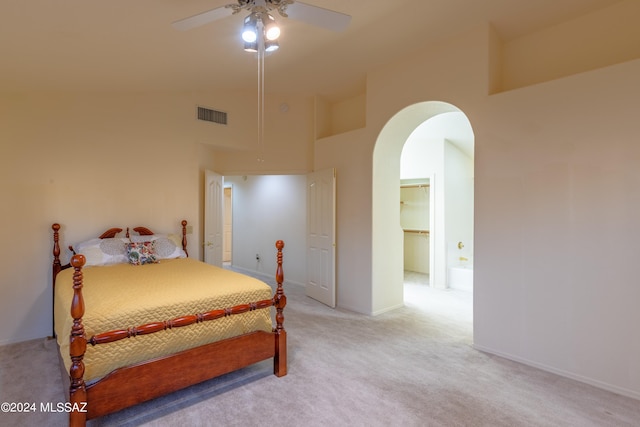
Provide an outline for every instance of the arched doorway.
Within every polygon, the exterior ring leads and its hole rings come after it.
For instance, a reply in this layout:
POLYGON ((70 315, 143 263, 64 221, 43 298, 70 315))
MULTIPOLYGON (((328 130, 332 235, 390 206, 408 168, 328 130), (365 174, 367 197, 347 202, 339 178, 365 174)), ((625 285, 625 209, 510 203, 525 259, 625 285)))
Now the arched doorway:
MULTIPOLYGON (((412 105, 403 109, 390 119, 379 134, 373 153, 372 184, 372 313, 377 314, 403 306, 403 292, 404 268, 403 245, 404 233, 401 227, 399 203, 400 197, 400 158, 405 143, 416 129, 430 119, 445 113, 463 113, 456 106, 435 100, 412 105)), ((448 244, 446 236, 444 236, 444 247, 448 244)), ((446 275, 446 267, 439 273, 446 275)), ((436 278, 440 283, 444 278, 436 278)))

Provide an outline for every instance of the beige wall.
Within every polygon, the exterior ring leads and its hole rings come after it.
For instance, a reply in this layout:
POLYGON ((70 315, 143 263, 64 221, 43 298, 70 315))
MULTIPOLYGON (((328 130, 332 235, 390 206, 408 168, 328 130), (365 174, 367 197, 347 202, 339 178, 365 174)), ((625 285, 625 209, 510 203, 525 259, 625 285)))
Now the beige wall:
MULTIPOLYGON (((229 122, 230 146, 220 146, 213 137, 206 141, 216 146, 215 167, 216 171, 224 175, 269 174, 299 174, 311 171, 313 163, 313 130, 314 108, 313 99, 268 93, 265 98, 264 161, 258 163, 259 145, 258 138, 256 100, 253 92, 239 100, 232 96, 233 102, 240 102, 229 122)), ((225 105, 224 98, 220 103, 225 105)))
POLYGON ((502 49, 501 90, 509 90, 608 66, 640 58, 640 27, 637 23, 640 15, 640 3, 636 0, 626 0, 604 10, 578 17, 570 21, 557 25, 505 42, 502 49))
POLYGON ((635 362, 640 356, 640 343, 627 338, 635 334, 640 317, 635 306, 640 294, 633 260, 635 243, 640 236, 640 229, 635 225, 640 207, 640 174, 637 167, 640 151, 637 141, 638 125, 634 117, 638 114, 640 60, 497 96, 487 104, 486 113, 477 126, 475 276, 476 295, 475 318, 475 341, 477 347, 612 389, 620 393, 640 397, 640 375, 635 362))

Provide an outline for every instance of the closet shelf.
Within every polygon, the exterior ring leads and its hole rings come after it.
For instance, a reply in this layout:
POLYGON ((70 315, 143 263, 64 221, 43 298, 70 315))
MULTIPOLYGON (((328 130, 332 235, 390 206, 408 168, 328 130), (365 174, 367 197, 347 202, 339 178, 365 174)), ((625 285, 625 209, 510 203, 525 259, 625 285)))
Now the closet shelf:
POLYGON ((404 229, 402 230, 406 233, 410 233, 421 234, 429 235, 429 230, 413 229, 404 229))

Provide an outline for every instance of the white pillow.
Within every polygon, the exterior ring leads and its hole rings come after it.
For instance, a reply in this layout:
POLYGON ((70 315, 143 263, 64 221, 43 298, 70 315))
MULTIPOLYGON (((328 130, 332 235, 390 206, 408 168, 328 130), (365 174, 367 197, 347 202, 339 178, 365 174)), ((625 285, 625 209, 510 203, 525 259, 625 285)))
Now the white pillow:
POLYGON ((163 234, 155 234, 153 235, 142 235, 130 236, 131 242, 136 243, 152 241, 155 242, 155 250, 157 258, 160 259, 187 258, 186 252, 182 249, 181 236, 174 234, 165 235, 163 234))
POLYGON ((102 239, 96 238, 77 244, 74 248, 75 252, 85 256, 86 260, 86 266, 93 266, 108 265, 128 262, 127 249, 127 245, 130 241, 126 238, 119 238, 106 238, 102 239))

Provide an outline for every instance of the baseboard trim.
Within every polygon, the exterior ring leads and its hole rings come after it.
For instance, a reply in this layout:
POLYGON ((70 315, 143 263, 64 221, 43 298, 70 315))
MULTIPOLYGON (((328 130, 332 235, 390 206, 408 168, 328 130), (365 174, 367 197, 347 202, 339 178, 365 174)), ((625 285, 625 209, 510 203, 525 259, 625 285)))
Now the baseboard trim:
POLYGON ((375 316, 391 311, 404 307, 404 303, 400 304, 388 307, 372 312, 372 316, 375 316))
POLYGON ((564 370, 555 368, 554 367, 510 354, 499 351, 486 347, 480 345, 474 344, 473 348, 479 351, 490 354, 510 360, 548 372, 577 381, 608 391, 624 396, 640 400, 640 392, 611 384, 595 379, 564 370))
POLYGON ((47 336, 37 336, 33 337, 23 337, 14 339, 10 339, 0 340, 0 347, 6 345, 16 344, 25 342, 30 341, 46 339, 50 339, 53 337, 47 336))

